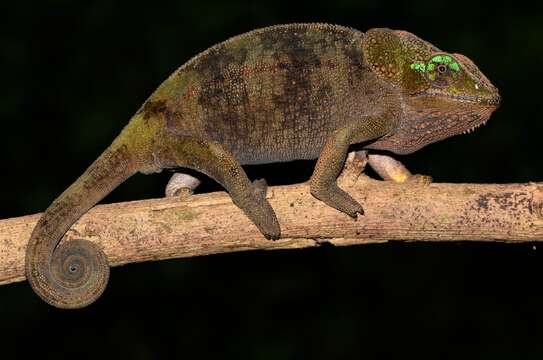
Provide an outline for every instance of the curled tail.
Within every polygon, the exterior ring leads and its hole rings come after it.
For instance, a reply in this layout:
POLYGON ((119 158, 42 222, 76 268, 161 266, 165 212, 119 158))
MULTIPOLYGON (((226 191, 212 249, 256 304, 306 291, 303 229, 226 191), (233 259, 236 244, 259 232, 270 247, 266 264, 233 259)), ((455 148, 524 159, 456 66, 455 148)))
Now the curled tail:
POLYGON ((78 219, 116 187, 138 171, 135 159, 120 135, 82 175, 51 204, 43 214, 34 229, 27 247, 25 265, 27 278, 35 292, 47 303, 60 308, 80 308, 88 305, 97 299, 105 289, 109 276, 109 266, 106 255, 92 242, 85 240, 72 240, 57 246, 64 235, 78 219))

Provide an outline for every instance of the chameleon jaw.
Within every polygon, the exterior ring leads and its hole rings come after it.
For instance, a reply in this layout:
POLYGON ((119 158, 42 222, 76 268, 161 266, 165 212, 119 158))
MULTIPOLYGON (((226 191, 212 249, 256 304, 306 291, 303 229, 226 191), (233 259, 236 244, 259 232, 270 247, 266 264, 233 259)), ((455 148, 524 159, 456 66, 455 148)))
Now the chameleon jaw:
POLYGON ((486 124, 489 118, 491 113, 495 111, 499 106, 501 101, 500 95, 496 93, 496 94, 490 97, 486 97, 471 95, 467 95, 453 94, 430 90, 414 95, 417 97, 432 97, 437 98, 450 99, 465 107, 473 107, 474 113, 478 114, 477 120, 471 122, 470 126, 466 129, 456 134, 468 134, 474 131, 481 126, 486 124))
POLYGON ((468 134, 474 131, 481 126, 486 124, 487 120, 486 120, 482 122, 473 126, 470 128, 462 132, 462 134, 468 134))

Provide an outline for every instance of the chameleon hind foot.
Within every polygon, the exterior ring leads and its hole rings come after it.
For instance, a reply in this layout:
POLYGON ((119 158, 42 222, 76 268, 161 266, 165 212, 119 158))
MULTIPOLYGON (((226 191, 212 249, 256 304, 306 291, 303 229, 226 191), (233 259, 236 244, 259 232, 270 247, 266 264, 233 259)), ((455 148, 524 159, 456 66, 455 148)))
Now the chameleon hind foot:
POLYGON ((259 229, 266 239, 271 240, 278 240, 280 237, 280 227, 274 211, 270 204, 265 197, 265 190, 263 193, 255 194, 256 198, 251 200, 251 210, 246 210, 246 208, 242 208, 248 216, 259 229))
POLYGON ((239 207, 267 239, 274 240, 280 238, 280 227, 273 209, 266 198, 266 182, 262 180, 251 182, 241 166, 227 149, 216 142, 189 138, 185 138, 177 143, 172 144, 172 148, 177 150, 171 160, 172 165, 192 169, 206 174, 221 184, 229 194, 234 204, 239 207))
POLYGON ((311 194, 318 199, 322 201, 328 205, 340 211, 345 213, 356 220, 358 214, 364 215, 363 207, 347 193, 336 185, 334 184, 327 188, 311 188, 311 194))
POLYGON ((264 236, 269 240, 275 240, 279 239, 280 235, 280 228, 278 223, 274 212, 266 198, 268 185, 265 179, 253 180, 252 184, 254 193, 260 203, 260 207, 267 210, 264 211, 269 213, 265 215, 261 218, 264 218, 266 223, 265 227, 267 228, 266 232, 263 232, 264 236))
POLYGON ((275 212, 266 198, 267 190, 267 182, 263 179, 258 179, 249 184, 249 191, 235 192, 233 188, 229 192, 233 201, 238 207, 242 209, 249 218, 259 229, 266 239, 271 240, 276 240, 280 238, 280 227, 275 212))

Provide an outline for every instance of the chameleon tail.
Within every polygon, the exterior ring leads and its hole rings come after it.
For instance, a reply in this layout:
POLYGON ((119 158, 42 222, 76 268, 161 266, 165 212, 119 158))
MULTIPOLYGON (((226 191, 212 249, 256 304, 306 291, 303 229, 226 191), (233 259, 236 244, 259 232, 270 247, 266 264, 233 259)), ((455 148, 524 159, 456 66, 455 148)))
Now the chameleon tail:
POLYGON ((47 208, 35 227, 27 246, 25 263, 27 279, 36 293, 47 303, 60 308, 80 308, 88 305, 97 299, 105 289, 109 276, 109 266, 106 255, 92 242, 85 240, 72 240, 59 245, 60 240, 73 224, 85 213, 115 188, 139 170, 129 138, 124 131, 95 161, 86 171, 47 208))

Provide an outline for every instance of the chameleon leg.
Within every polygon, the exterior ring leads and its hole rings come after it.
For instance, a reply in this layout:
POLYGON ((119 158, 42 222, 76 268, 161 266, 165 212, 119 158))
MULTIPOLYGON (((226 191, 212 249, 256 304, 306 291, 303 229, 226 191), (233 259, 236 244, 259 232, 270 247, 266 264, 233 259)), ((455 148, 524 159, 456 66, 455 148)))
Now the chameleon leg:
POLYGON ((310 191, 313 196, 338 210, 343 212, 356 219, 357 213, 363 214, 362 206, 343 190, 338 187, 336 180, 343 167, 347 153, 351 138, 350 133, 347 129, 338 129, 329 137, 323 148, 310 181, 310 191))
POLYGON ((378 116, 370 116, 362 118, 357 121, 349 123, 346 127, 337 129, 328 137, 319 157, 310 181, 310 188, 311 194, 328 205, 355 218, 358 213, 363 214, 363 210, 362 206, 343 190, 338 187, 336 180, 344 166, 348 149, 351 144, 360 143, 375 139, 388 133, 395 123, 394 113, 387 114, 385 113, 378 116))
POLYGON ((416 183, 425 185, 432 183, 432 178, 429 176, 417 174, 413 175, 402 163, 389 156, 384 155, 370 154, 368 157, 368 163, 385 181, 393 181, 399 183, 416 183))
POLYGON ((216 180, 227 190, 233 201, 248 217, 258 228, 267 239, 278 239, 280 235, 280 228, 275 213, 266 198, 266 189, 265 182, 259 181, 251 183, 243 169, 231 154, 219 144, 209 141, 185 138, 172 146, 173 162, 178 166, 190 168, 201 172, 216 180))

